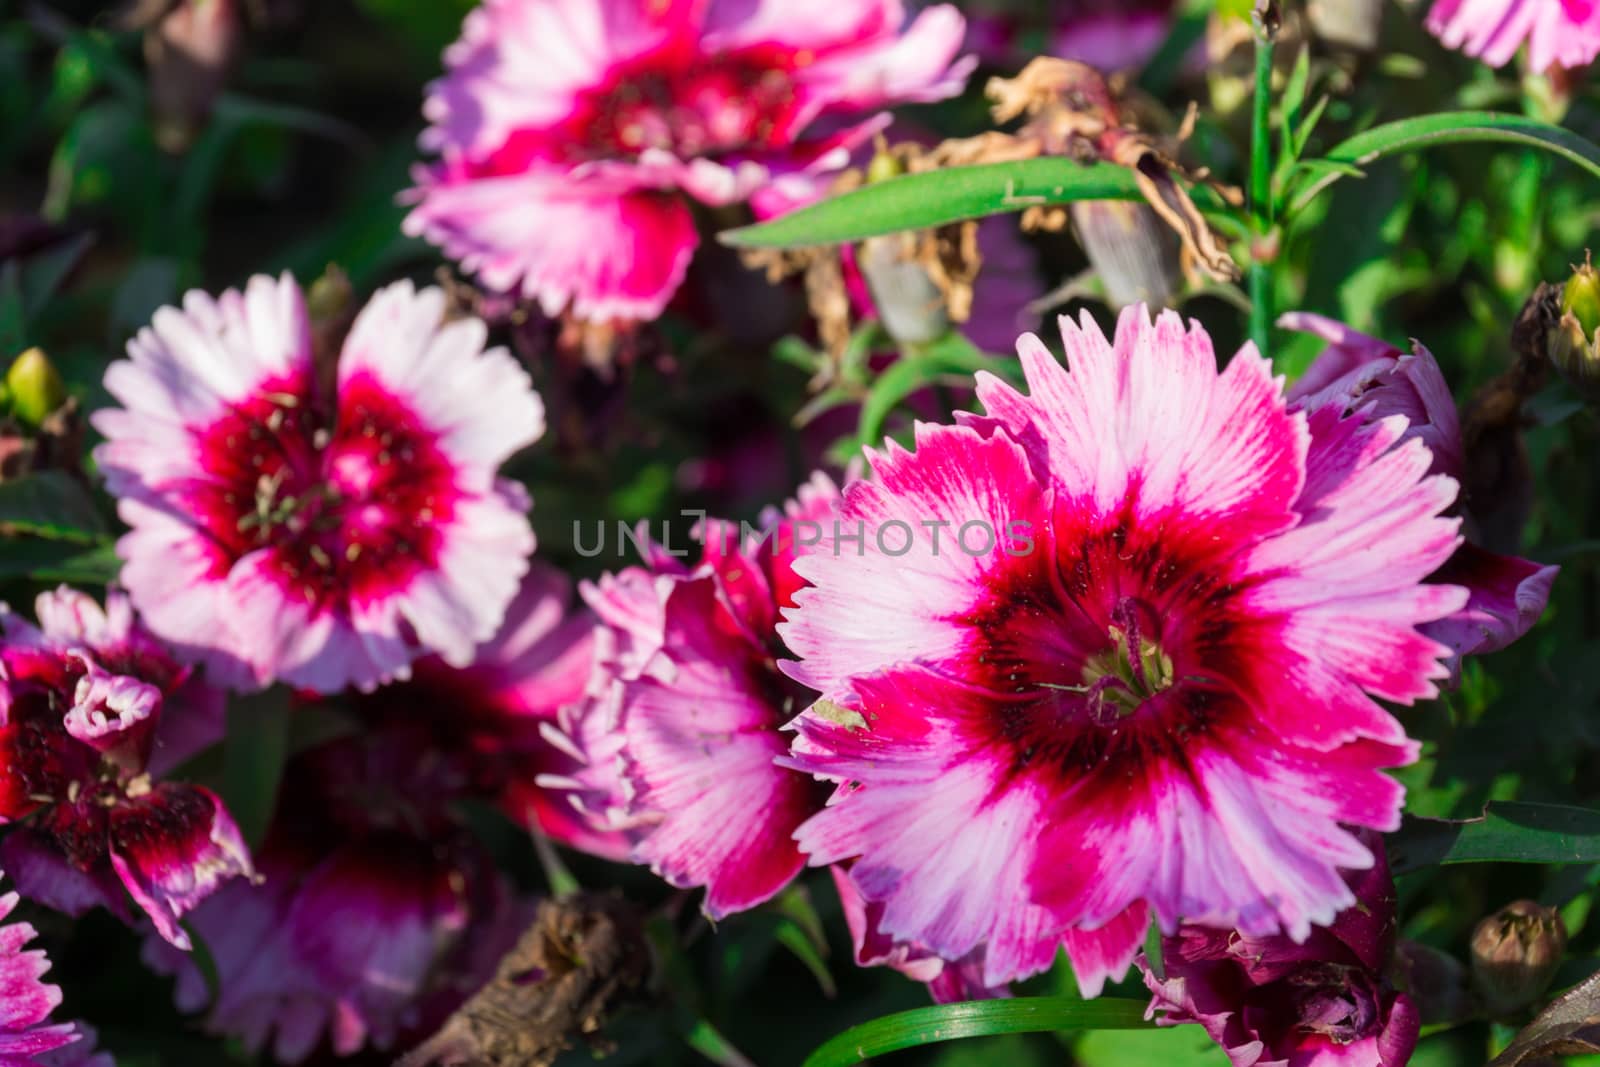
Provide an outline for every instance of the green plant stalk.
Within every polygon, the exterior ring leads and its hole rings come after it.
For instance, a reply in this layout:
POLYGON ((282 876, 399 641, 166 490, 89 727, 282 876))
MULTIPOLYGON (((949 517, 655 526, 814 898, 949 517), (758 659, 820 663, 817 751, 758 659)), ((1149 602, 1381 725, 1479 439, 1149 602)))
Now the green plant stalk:
POLYGON ((1255 46, 1255 78, 1252 115, 1252 133, 1249 202, 1253 236, 1248 278, 1251 303, 1250 336, 1263 357, 1270 358, 1270 334, 1273 318, 1273 281, 1271 265, 1257 260, 1255 245, 1266 238, 1275 223, 1272 196, 1272 177, 1274 166, 1270 125, 1271 89, 1274 43, 1266 32, 1258 29, 1255 46))

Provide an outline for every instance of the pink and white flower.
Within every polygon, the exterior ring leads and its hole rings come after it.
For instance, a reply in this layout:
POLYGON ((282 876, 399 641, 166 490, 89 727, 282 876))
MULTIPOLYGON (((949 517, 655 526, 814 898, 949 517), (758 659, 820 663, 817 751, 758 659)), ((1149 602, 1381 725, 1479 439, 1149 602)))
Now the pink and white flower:
POLYGON ((38 614, 43 632, 0 608, 0 820, 14 824, 0 843, 0 857, 24 897, 76 916, 99 904, 130 923, 129 897, 152 922, 160 936, 184 951, 191 945, 178 920, 230 878, 252 875, 251 859, 238 830, 220 799, 204 787, 154 780, 149 768, 166 700, 184 688, 188 676, 136 624, 124 597, 113 591, 105 613, 82 593, 66 589, 39 597, 38 614))
POLYGON ((950 5, 927 8, 905 28, 900 0, 842 0, 822 10, 773 0, 743 3, 732 0, 486 0, 463 23, 462 37, 445 52, 447 74, 430 87, 422 146, 441 158, 416 170, 406 231, 434 242, 491 290, 512 291, 539 302, 550 316, 566 311, 593 320, 649 319, 659 315, 681 282, 699 240, 690 202, 722 206, 763 194, 789 198, 847 162, 848 151, 888 121, 871 113, 891 103, 940 99, 960 92, 972 62, 953 62, 963 36, 964 20, 950 5))
POLYGON ((412 661, 433 651, 461 667, 498 628, 534 546, 524 492, 495 475, 500 463, 543 433, 543 408, 525 373, 501 348, 484 351, 485 325, 472 318, 446 322, 444 293, 399 282, 379 292, 355 320, 334 367, 317 367, 303 294, 289 276, 252 279, 245 292, 189 293, 182 309, 164 307, 128 346, 130 358, 109 368, 105 386, 124 406, 97 412, 93 422, 107 439, 95 453, 130 531, 119 543, 124 581, 150 629, 225 685, 250 689, 277 679, 322 693, 404 677, 412 661))
POLYGON ((1427 28, 1445 44, 1496 68, 1507 64, 1525 43, 1528 47, 1528 67, 1540 74, 1554 68, 1577 68, 1587 66, 1600 52, 1600 4, 1594 0, 1435 0, 1427 18, 1427 28))
POLYGON ((469 770, 457 760, 441 759, 429 731, 404 722, 391 729, 341 738, 309 750, 290 760, 259 861, 262 878, 255 884, 233 883, 200 906, 190 918, 216 965, 218 990, 215 1001, 199 967, 161 941, 147 940, 144 961, 158 972, 177 975, 176 998, 181 1011, 204 1011, 208 1031, 238 1037, 253 1054, 269 1046, 280 1063, 300 1063, 322 1047, 346 1057, 368 1046, 382 1050, 429 1032, 489 977, 532 913, 515 899, 490 857, 448 809, 470 786, 469 770))
POLYGON ((979 948, 960 961, 946 961, 919 945, 896 941, 884 935, 879 925, 883 909, 881 903, 865 901, 843 865, 835 865, 831 870, 855 951, 855 961, 860 966, 887 966, 927 986, 930 995, 937 1004, 1011 996, 1006 986, 991 988, 983 984, 983 949, 979 948))
MULTIPOLYGON (((1410 354, 1320 315, 1294 312, 1280 317, 1280 326, 1313 334, 1329 344, 1287 394, 1293 404, 1309 412, 1325 407, 1368 422, 1400 415, 1407 423, 1406 437, 1421 440, 1435 457, 1431 471, 1461 480, 1465 468, 1464 448, 1455 402, 1441 370, 1431 353, 1418 342, 1410 354)), ((1464 587, 1470 592, 1468 602, 1450 616, 1422 626, 1423 632, 1451 648, 1457 657, 1501 650, 1526 633, 1543 613, 1559 568, 1489 551, 1467 541, 1429 580, 1464 587)))
POLYGON ((792 563, 825 534, 839 490, 819 472, 783 511, 769 510, 756 532, 713 520, 699 527, 703 556, 692 569, 658 545, 647 549, 649 568, 630 568, 581 590, 602 621, 592 699, 566 724, 572 750, 584 754, 590 766, 576 775, 543 779, 547 785, 571 789, 579 806, 625 830, 635 842, 631 855, 676 886, 707 888, 704 910, 713 919, 753 907, 780 891, 805 865, 792 833, 822 802, 816 783, 773 762, 788 749, 780 728, 812 698, 778 672, 778 657, 785 653, 775 631, 779 610, 790 605, 801 584, 792 563))
MULTIPOLYGON (((62 1000, 59 988, 42 980, 51 965, 43 950, 25 948, 37 936, 34 928, 27 922, 0 922, 0 1064, 10 1067, 44 1067, 44 1061, 37 1058, 80 1041, 83 1035, 72 1023, 52 1023, 49 1018, 62 1000)), ((18 895, 14 892, 0 896, 0 921, 6 919, 18 904, 18 895)))
POLYGON ((1158 978, 1141 955, 1140 966, 1153 998, 1147 1015, 1163 1026, 1198 1022, 1225 1051, 1235 1067, 1283 1064, 1292 1067, 1404 1067, 1418 1042, 1420 1014, 1409 997, 1396 991, 1386 980, 1395 946, 1396 896, 1381 842, 1373 835, 1362 835, 1376 857, 1373 867, 1346 875, 1357 902, 1301 944, 1282 936, 1255 937, 1238 932, 1186 925, 1162 942, 1163 977, 1158 978))
POLYGON ((981 373, 976 389, 989 414, 952 427, 919 425, 912 453, 893 445, 873 457, 876 477, 848 487, 838 518, 871 531, 974 523, 973 550, 932 552, 924 538, 896 556, 905 536, 868 537, 863 552, 812 552, 794 566, 809 583, 778 630, 800 661, 784 668, 826 699, 797 718, 791 766, 839 783, 832 800, 795 835, 814 866, 853 860, 848 875, 866 900, 881 905, 881 932, 953 961, 983 949, 985 986, 1043 971, 1064 947, 1086 996, 1128 969, 1152 914, 1169 933, 1184 920, 1303 941, 1355 900, 1339 871, 1371 867, 1374 855, 1347 827, 1396 828, 1404 789, 1382 771, 1414 761, 1418 747, 1375 698, 1402 704, 1434 696, 1446 649, 1416 630, 1460 608, 1465 590, 1422 583, 1457 547, 1453 480, 1428 473, 1433 457, 1399 419, 1365 422, 1291 410, 1267 363, 1248 346, 1220 374, 1205 331, 1136 306, 1123 313, 1112 344, 1090 318, 1062 325, 1070 373, 1031 335, 1018 344, 1031 395, 981 373))
POLYGON ((455 669, 437 656, 418 661, 409 682, 385 686, 355 702, 358 710, 373 729, 405 721, 430 732, 432 749, 458 764, 473 796, 493 800, 510 819, 556 842, 612 859, 624 859, 630 844, 624 836, 589 819, 570 802, 569 792, 538 785, 540 777, 572 775, 585 766, 555 728, 566 710, 584 700, 594 666, 596 621, 587 610, 573 610, 572 581, 555 568, 534 561, 498 635, 480 647, 473 665, 455 669))

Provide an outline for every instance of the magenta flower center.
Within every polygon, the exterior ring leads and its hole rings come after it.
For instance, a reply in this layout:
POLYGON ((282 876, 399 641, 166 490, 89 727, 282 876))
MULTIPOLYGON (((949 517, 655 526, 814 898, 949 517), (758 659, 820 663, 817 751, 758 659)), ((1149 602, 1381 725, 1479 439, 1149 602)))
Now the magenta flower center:
POLYGON ((435 567, 440 546, 439 525, 449 520, 458 495, 452 469, 433 436, 406 406, 369 376, 357 376, 342 384, 332 425, 317 412, 307 379, 295 378, 270 383, 211 425, 201 437, 199 461, 212 480, 197 492, 194 507, 213 543, 214 573, 220 578, 249 553, 265 550, 267 571, 294 595, 313 605, 377 600, 406 585, 417 572, 435 567))

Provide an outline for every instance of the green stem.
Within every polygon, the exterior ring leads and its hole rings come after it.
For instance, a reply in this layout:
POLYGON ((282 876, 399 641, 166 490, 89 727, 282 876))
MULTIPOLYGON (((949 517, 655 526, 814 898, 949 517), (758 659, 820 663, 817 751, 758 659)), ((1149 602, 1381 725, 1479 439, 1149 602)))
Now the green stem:
MULTIPOLYGON (((1252 117, 1252 135, 1249 198, 1254 244, 1267 236, 1274 226, 1272 188, 1273 161, 1270 123, 1272 70, 1274 45, 1271 37, 1258 26, 1255 48, 1255 78, 1252 117)), ((1250 336, 1263 356, 1270 358, 1270 334, 1273 318, 1273 282, 1271 266, 1256 259, 1253 247, 1248 279, 1251 304, 1250 336)))

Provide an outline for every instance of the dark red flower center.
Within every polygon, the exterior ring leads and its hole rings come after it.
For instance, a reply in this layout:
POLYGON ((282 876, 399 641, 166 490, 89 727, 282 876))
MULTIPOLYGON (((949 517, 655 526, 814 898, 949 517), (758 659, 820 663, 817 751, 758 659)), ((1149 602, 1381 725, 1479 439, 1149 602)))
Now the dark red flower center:
POLYGON ((332 420, 318 413, 308 375, 268 382, 205 430, 199 441, 199 460, 210 478, 193 490, 189 501, 213 548, 213 576, 220 578, 250 553, 265 552, 265 571, 291 595, 322 611, 377 601, 406 586, 417 573, 436 566, 441 543, 440 526, 450 519, 458 498, 453 469, 432 434, 408 407, 369 375, 356 375, 342 385, 332 420))
POLYGON ((1016 770, 1046 760, 1073 777, 1090 768, 1127 757, 1133 770, 1153 755, 1180 753, 1189 737, 1204 730, 1238 700, 1228 682, 1237 625, 1231 605, 1237 591, 1226 579, 1226 561, 1216 558, 1213 538, 1187 536, 1176 524, 1094 521, 1089 527, 1064 511, 1033 553, 1012 559, 1005 570, 991 578, 984 603, 965 620, 972 632, 960 672, 983 696, 996 745, 1013 750, 1016 770))
POLYGON ((737 151, 762 151, 792 142, 800 116, 799 98, 791 72, 804 58, 770 50, 752 50, 718 56, 686 56, 676 53, 651 54, 615 68, 605 83, 585 92, 574 102, 573 114, 557 128, 515 130, 501 148, 471 170, 476 177, 520 174, 536 162, 572 165, 595 160, 632 160, 648 149, 664 150, 681 159, 716 156, 737 151))

